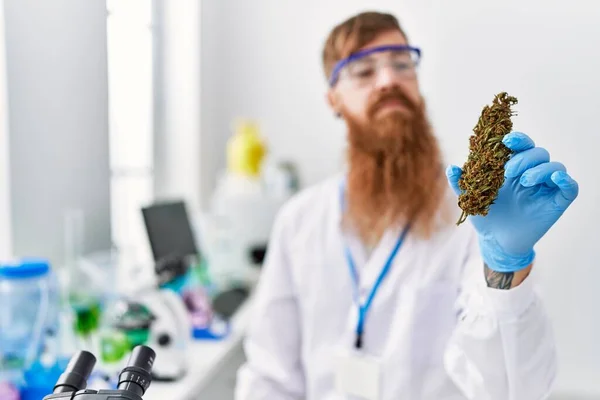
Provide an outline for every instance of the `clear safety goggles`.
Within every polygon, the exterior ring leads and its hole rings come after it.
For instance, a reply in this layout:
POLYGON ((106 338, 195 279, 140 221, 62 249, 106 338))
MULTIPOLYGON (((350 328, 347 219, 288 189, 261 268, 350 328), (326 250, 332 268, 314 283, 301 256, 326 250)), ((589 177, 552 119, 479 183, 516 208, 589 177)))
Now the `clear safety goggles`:
POLYGON ((421 56, 421 50, 415 47, 403 45, 388 45, 368 49, 351 54, 350 56, 338 62, 334 67, 329 82, 331 88, 341 79, 347 79, 359 86, 366 86, 373 85, 377 78, 378 74, 382 69, 387 68, 399 79, 411 79, 416 76, 416 72, 421 56))

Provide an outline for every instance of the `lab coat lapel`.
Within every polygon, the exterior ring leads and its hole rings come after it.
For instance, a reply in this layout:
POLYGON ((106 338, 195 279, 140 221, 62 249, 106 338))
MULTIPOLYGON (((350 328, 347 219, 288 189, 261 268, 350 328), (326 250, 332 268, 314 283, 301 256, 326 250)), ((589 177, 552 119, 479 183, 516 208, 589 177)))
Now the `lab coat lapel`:
MULTIPOLYGON (((384 266, 388 260, 401 234, 400 230, 396 229, 387 229, 384 233, 378 244, 373 251, 365 266, 363 278, 361 282, 361 286, 363 285, 370 290, 374 285, 384 266)), ((401 247, 393 261, 393 264, 388 274, 391 275, 395 272, 397 260, 402 257, 403 252, 401 247)))
POLYGON ((349 233, 345 235, 344 240, 349 249, 357 269, 357 273, 361 276, 362 272, 366 265, 368 261, 367 254, 366 250, 359 237, 354 234, 349 233))
MULTIPOLYGON (((396 244, 401 233, 400 229, 387 229, 377 245, 368 258, 365 248, 358 237, 350 232, 345 234, 345 242, 349 248, 356 266, 359 279, 359 296, 363 297, 367 295, 375 283, 396 244)), ((397 260, 401 257, 403 252, 401 247, 388 274, 393 274, 397 264, 397 260)))

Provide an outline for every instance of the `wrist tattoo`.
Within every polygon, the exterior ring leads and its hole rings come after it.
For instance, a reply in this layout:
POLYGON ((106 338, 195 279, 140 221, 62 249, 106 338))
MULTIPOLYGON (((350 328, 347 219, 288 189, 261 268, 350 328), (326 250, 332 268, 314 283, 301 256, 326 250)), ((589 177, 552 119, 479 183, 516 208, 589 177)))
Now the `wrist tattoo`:
POLYGON ((492 288, 501 289, 509 289, 512 287, 514 272, 498 272, 493 270, 486 266, 485 267, 485 277, 488 287, 492 288))

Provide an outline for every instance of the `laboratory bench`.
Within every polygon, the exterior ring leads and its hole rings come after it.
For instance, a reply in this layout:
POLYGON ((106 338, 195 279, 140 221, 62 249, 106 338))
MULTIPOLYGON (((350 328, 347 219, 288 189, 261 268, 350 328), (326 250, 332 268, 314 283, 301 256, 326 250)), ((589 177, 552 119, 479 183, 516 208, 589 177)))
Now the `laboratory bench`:
POLYGON ((152 382, 148 390, 144 396, 144 400, 165 400, 169 399, 186 400, 203 400, 200 396, 209 383, 215 379, 217 374, 222 371, 230 358, 235 357, 240 348, 245 332, 250 320, 250 310, 253 298, 252 293, 238 309, 230 320, 231 326, 230 332, 225 338, 218 340, 193 340, 187 352, 188 360, 188 371, 182 379, 174 382, 152 382))

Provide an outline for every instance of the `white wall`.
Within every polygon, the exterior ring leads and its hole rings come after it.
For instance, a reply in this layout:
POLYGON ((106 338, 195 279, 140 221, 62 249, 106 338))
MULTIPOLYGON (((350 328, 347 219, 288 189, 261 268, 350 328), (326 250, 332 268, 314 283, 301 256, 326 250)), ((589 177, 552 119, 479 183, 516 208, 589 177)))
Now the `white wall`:
POLYGON ((6 87, 6 72, 4 22, 4 11, 3 2, 0 2, 0 260, 7 259, 12 256, 12 242, 10 202, 10 175, 9 168, 10 164, 9 151, 8 124, 8 109, 6 87))
POLYGON ((202 150, 200 155, 201 163, 201 201, 204 208, 208 206, 211 193, 214 189, 219 171, 225 163, 225 142, 229 129, 227 122, 223 116, 223 110, 228 108, 225 95, 222 91, 225 75, 222 74, 223 62, 222 54, 229 51, 226 47, 232 41, 228 38, 223 42, 219 38, 225 38, 225 31, 229 29, 229 21, 223 18, 226 10, 224 1, 216 1, 202 1, 201 8, 200 47, 201 53, 201 89, 200 93, 201 99, 201 131, 202 150))
POLYGON ((155 94, 156 98, 155 117, 155 194, 158 199, 183 198, 191 208, 199 208, 201 200, 201 162, 200 109, 201 37, 200 33, 201 19, 200 0, 155 0, 156 43, 155 50, 155 94))
MULTIPOLYGON (((600 38, 600 3, 592 1, 553 2, 537 0, 506 0, 502 2, 422 0, 388 1, 369 1, 369 8, 392 11, 399 17, 412 42, 424 48, 421 81, 435 127, 450 162, 463 164, 468 151, 468 140, 483 105, 489 103, 497 92, 506 91, 520 99, 515 128, 528 133, 541 145, 549 149, 553 157, 564 162, 581 186, 581 195, 564 217, 538 246, 538 268, 544 280, 547 303, 555 324, 561 362, 559 388, 569 393, 582 392, 600 394, 600 317, 595 306, 600 302, 596 283, 600 278, 597 252, 593 250, 598 237, 600 186, 594 164, 600 144, 596 118, 600 103, 600 55, 597 50, 600 38)), ((334 24, 366 7, 363 0, 306 0, 299 2, 272 0, 220 0, 218 6, 212 3, 203 23, 211 26, 210 32, 203 31, 202 51, 203 81, 203 107, 202 140, 211 140, 219 154, 209 166, 212 173, 224 166, 224 148, 232 118, 242 114, 260 119, 274 156, 289 158, 298 162, 304 183, 314 183, 336 170, 343 160, 343 125, 333 118, 324 101, 325 85, 321 70, 320 53, 325 37, 334 24)))
POLYGON ((108 138, 106 29, 106 7, 104 1, 54 0, 50 2, 34 0, 4 0, 9 110, 10 169, 13 246, 16 255, 48 256, 56 265, 63 261, 64 255, 64 212, 68 209, 81 209, 85 215, 86 229, 84 251, 107 249, 110 245, 110 212, 108 138))

